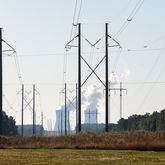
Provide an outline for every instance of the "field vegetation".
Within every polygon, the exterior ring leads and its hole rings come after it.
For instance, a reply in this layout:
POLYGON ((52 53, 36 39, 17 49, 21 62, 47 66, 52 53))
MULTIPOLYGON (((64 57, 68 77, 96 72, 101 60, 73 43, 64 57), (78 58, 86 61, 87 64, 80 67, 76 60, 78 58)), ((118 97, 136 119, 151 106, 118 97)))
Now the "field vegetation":
POLYGON ((0 149, 0 165, 14 164, 18 165, 27 164, 31 165, 42 164, 42 165, 46 164, 50 164, 66 165, 64 164, 73 165, 84 165, 93 164, 98 165, 102 164, 107 165, 113 164, 118 165, 122 164, 123 165, 127 165, 131 164, 136 165, 164 165, 165 160, 164 156, 165 152, 145 151, 133 151, 103 150, 72 150, 74 149, 67 150, 45 149, 6 149, 4 150, 0 149))
POLYGON ((136 132, 122 132, 100 133, 91 133, 83 132, 79 134, 75 135, 66 136, 48 137, 34 137, 36 136, 30 137, 5 137, 1 136, 0 139, 0 148, 31 149, 44 149, 42 148, 49 149, 94 149, 127 150, 146 150, 165 151, 165 132, 151 132, 140 131, 136 132))

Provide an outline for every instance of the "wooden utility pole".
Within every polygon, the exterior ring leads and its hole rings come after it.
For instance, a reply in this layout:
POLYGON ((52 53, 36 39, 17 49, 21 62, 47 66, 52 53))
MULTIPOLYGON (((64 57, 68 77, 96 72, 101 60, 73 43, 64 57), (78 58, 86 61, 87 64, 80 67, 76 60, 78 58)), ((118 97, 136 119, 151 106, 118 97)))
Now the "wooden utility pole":
POLYGON ((23 133, 24 120, 24 84, 22 84, 22 112, 21 119, 22 123, 21 124, 21 136, 23 136, 24 132, 23 133))
POLYGON ((67 101, 66 98, 67 100, 66 91, 66 82, 65 84, 65 137, 67 134, 67 101))
POLYGON ((35 84, 33 84, 33 137, 36 133, 36 129, 35 120, 36 113, 35 112, 35 84))

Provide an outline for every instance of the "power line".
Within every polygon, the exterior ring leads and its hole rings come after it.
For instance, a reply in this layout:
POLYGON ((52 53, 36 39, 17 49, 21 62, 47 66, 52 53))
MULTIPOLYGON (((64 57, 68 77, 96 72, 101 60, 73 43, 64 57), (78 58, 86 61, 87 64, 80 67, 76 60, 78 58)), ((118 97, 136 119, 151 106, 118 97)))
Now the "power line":
POLYGON ((120 15, 124 14, 123 13, 127 8, 131 2, 133 0, 129 0, 125 5, 118 13, 115 17, 116 20, 119 16, 120 15))
POLYGON ((124 21, 123 25, 121 27, 115 35, 114 37, 116 38, 119 37, 120 34, 126 29, 129 24, 133 19, 136 15, 142 6, 145 0, 139 0, 130 14, 127 18, 126 21, 124 21))
POLYGON ((20 67, 17 53, 16 52, 12 55, 14 55, 14 59, 16 67, 18 79, 19 79, 20 84, 24 84, 23 83, 20 67))
MULTIPOLYGON (((80 0, 79 7, 78 6, 78 0, 76 0, 75 5, 73 17, 71 30, 70 35, 70 39, 68 40, 70 40, 76 36, 77 26, 77 25, 79 22, 81 12, 82 4, 82 0, 80 0), (77 20, 76 18, 77 15, 77 20), (73 37, 72 35, 73 33, 73 37)), ((73 42, 74 41, 71 41, 71 46, 73 42)))
POLYGON ((142 82, 123 82, 123 84, 132 85, 141 85, 141 84, 145 85, 146 83, 146 85, 151 84, 156 84, 154 85, 158 84, 156 85, 162 85, 160 84, 165 85, 165 81, 160 82, 152 81, 144 81, 142 82))
POLYGON ((157 42, 162 40, 165 39, 165 34, 162 35, 155 39, 149 42, 148 41, 148 45, 147 43, 144 47, 147 47, 154 44, 154 43, 158 43, 157 42))
POLYGON ((67 69, 67 50, 64 50, 64 55, 63 59, 64 57, 63 64, 63 83, 66 83, 66 79, 67 69))
POLYGON ((77 25, 78 25, 80 17, 82 5, 82 0, 80 0, 80 3, 78 13, 76 22, 72 23, 74 24, 72 25, 76 27, 75 28, 73 39, 76 35, 77 29, 77 25), (75 25, 76 25, 76 26, 75 26, 75 25))
MULTIPOLYGON (((138 106, 137 111, 139 111, 144 105, 144 104, 148 98, 157 81, 163 72, 164 72, 165 68, 165 66, 160 72, 155 80, 154 84, 153 82, 152 85, 144 97, 144 98, 141 104, 138 106)), ((146 81, 151 73, 152 73, 157 64, 159 60, 162 55, 162 53, 165 51, 163 50, 165 47, 165 46, 161 47, 163 48, 161 51, 158 55, 153 64, 147 75, 148 76, 146 76, 144 81, 146 81)))
MULTIPOLYGON (((73 37, 74 39, 76 34, 77 28, 77 26, 80 16, 82 4, 82 0, 80 2, 79 10, 78 8, 77 10, 78 4, 78 0, 75 1, 75 6, 74 11, 72 25, 70 35, 70 41, 72 38, 72 36, 74 28, 75 27, 74 35, 73 37), (76 18, 76 16, 78 10, 77 21, 76 18), (75 19, 76 21, 75 23, 75 19)), ((64 52, 63 68, 63 83, 66 83, 67 67, 67 51, 69 50, 65 49, 64 52)), ((73 41, 72 39, 71 43, 71 45, 73 41)))
MULTIPOLYGON (((163 48, 161 51, 157 56, 155 61, 152 66, 150 70, 145 78, 145 81, 153 71, 156 66, 158 63, 158 62, 164 51, 163 48)), ((165 45, 162 47, 165 48, 165 45)))
MULTIPOLYGON (((21 111, 16 110, 13 106, 14 105, 10 103, 5 94, 3 94, 3 97, 5 101, 9 108, 10 109, 14 111, 16 113, 21 111)), ((15 104, 15 99, 14 102, 15 104)))
MULTIPOLYGON (((112 50, 111 53, 116 53, 120 52, 118 53, 122 52, 120 53, 129 52, 140 52, 138 53, 143 52, 150 52, 154 51, 152 52, 156 51, 165 50, 165 48, 147 48, 139 49, 135 49, 127 48, 129 49, 112 50)), ((39 53, 33 54, 27 54, 17 55, 18 58, 31 57, 39 57, 44 56, 48 57, 49 56, 61 56, 65 54, 61 52, 62 53, 58 52, 60 53, 54 53, 50 54, 44 53, 46 54, 37 54, 39 53)), ((102 51, 100 52, 95 52, 95 54, 101 54, 106 53, 102 51)), ((76 57, 77 53, 75 52, 71 53, 68 54, 70 55, 75 55, 76 57)), ((89 54, 92 52, 81 52, 84 54, 89 54)), ((3 55, 7 56, 6 55, 8 54, 3 53, 3 55)), ((137 54, 132 54, 135 55, 137 54)))
MULTIPOLYGON (((151 92, 155 86, 155 84, 154 82, 144 97, 142 102, 138 107, 136 111, 136 112, 140 110, 144 105, 151 93, 151 92)), ((165 65, 159 73, 155 80, 155 81, 159 81, 158 80, 165 70, 165 65)))
POLYGON ((6 50, 3 50, 3 53, 7 52, 11 53, 6 55, 10 56, 13 55, 16 68, 17 72, 17 74, 20 84, 22 84, 23 83, 20 69, 18 57, 17 53, 13 46, 12 46, 6 41, 2 39, 2 41, 10 48, 6 50))
MULTIPOLYGON (((164 50, 162 48, 161 52, 159 52, 151 68, 148 72, 146 76, 145 77, 144 82, 147 81, 148 77, 150 76, 157 64, 160 58, 161 57, 164 50)), ((137 95, 137 91, 138 92, 142 91, 140 90, 142 85, 144 84, 141 84, 141 87, 140 85, 134 93, 137 95)), ((165 46, 161 47, 164 48, 165 48, 165 46)), ((134 96, 133 94, 132 96, 134 96)))
POLYGON ((73 39, 72 38, 72 36, 74 25, 76 15, 77 7, 78 0, 76 0, 75 5, 73 17, 72 25, 70 35, 70 39, 69 40, 73 39))
MULTIPOLYGON (((148 84, 165 84, 165 81, 158 82, 154 81, 131 81, 133 82, 129 81, 131 82, 123 82, 123 84, 132 85, 134 85, 145 84, 143 85, 148 84)), ((58 83, 60 84, 56 83, 58 84, 54 83, 55 84, 51 83, 34 83, 38 86, 63 86, 63 83, 58 83)), ((14 84, 4 84, 4 86, 20 86, 20 84, 16 84, 18 83, 14 84)), ((31 84, 33 83, 29 84, 30 83, 26 84, 26 83, 23 85, 29 86, 33 85, 31 84)), ((75 85, 75 83, 67 83, 67 85, 75 85)), ((89 83, 86 84, 91 85, 89 83)))
POLYGON ((116 53, 119 53, 117 54, 113 65, 112 70, 113 71, 116 69, 118 62, 120 58, 120 56, 122 52, 122 48, 118 48, 120 49, 120 51, 116 53))

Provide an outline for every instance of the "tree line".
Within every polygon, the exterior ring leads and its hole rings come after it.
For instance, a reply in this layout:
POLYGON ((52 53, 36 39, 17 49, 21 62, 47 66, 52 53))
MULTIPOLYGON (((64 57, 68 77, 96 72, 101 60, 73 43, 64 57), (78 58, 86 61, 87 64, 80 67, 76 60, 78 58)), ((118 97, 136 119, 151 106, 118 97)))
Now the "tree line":
POLYGON ((119 120, 117 125, 110 125, 110 130, 125 131, 146 130, 144 131, 165 131, 165 110, 160 111, 162 112, 154 112, 151 114, 147 113, 144 115, 133 115, 129 117, 126 119, 122 118, 119 120))
POLYGON ((2 135, 9 136, 14 136, 18 135, 18 133, 15 119, 11 116, 8 116, 3 110, 2 115, 2 135))

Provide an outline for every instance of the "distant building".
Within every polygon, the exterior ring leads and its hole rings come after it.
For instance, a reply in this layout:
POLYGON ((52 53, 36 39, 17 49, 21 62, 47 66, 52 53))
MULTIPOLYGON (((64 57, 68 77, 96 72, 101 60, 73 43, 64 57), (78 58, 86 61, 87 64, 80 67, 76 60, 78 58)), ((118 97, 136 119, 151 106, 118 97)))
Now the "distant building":
MULTIPOLYGON (((24 125, 23 128, 23 135, 26 136, 33 136, 33 125, 29 125, 31 124, 27 125, 24 125)), ((35 130, 36 133, 34 134, 37 136, 42 136, 44 134, 44 130, 42 126, 40 125, 36 125, 35 128, 36 132, 35 130)), ((18 129, 18 133, 21 137, 21 132, 22 126, 21 125, 17 125, 18 129)))
MULTIPOLYGON (((80 125, 82 126, 82 131, 93 132, 104 132, 105 130, 105 124, 103 123, 99 123, 95 124, 84 124, 80 125)), ((118 125, 116 124, 112 123, 108 125, 108 130, 112 132, 118 131, 118 125)))
POLYGON ((84 121, 85 124, 97 124, 98 122, 98 110, 96 109, 88 109, 84 111, 85 120, 84 121))
POLYGON ((44 136, 49 136, 47 137, 54 136, 58 136, 57 132, 53 131, 49 131, 45 130, 44 132, 44 136))
MULTIPOLYGON (((63 109, 59 109, 61 110, 56 110, 56 121, 54 131, 55 131, 57 135, 64 135, 65 133, 65 110, 63 109)), ((68 115, 69 117, 69 111, 67 112, 66 121, 66 128, 68 135, 70 131, 70 121, 68 115)))

